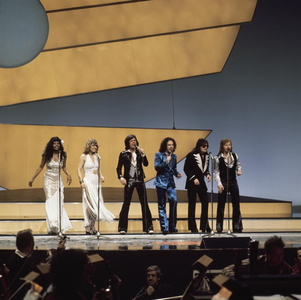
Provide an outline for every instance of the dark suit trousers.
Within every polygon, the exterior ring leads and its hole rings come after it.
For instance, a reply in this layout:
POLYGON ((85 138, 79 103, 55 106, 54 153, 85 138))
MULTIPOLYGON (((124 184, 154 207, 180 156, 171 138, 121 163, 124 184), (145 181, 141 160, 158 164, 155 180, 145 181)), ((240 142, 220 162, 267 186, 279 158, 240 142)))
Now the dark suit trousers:
POLYGON ((201 231, 205 231, 208 229, 209 231, 208 216, 208 202, 207 191, 203 189, 198 190, 192 189, 188 189, 187 194, 188 192, 188 222, 189 230, 195 231, 197 228, 195 218, 196 197, 197 193, 199 197, 202 204, 201 213, 201 217, 200 227, 201 231))
POLYGON ((126 184, 124 190, 124 202, 121 211, 119 215, 119 226, 118 230, 121 231, 123 230, 127 232, 128 224, 128 214, 133 192, 135 188, 136 188, 141 206, 142 214, 143 227, 143 231, 146 232, 151 229, 152 231, 153 227, 152 222, 152 217, 147 201, 147 197, 146 190, 144 182, 134 182, 134 183, 130 185, 126 184))
MULTIPOLYGON (((231 200, 233 209, 232 218, 232 230, 234 231, 241 230, 243 229, 240 208, 239 194, 239 190, 236 179, 235 181, 230 181, 229 184, 229 192, 231 196, 231 200)), ((218 198, 217 219, 217 228, 219 225, 221 229, 223 229, 223 225, 224 211, 227 195, 227 184, 223 183, 224 189, 224 191, 220 194, 218 194, 218 198)))

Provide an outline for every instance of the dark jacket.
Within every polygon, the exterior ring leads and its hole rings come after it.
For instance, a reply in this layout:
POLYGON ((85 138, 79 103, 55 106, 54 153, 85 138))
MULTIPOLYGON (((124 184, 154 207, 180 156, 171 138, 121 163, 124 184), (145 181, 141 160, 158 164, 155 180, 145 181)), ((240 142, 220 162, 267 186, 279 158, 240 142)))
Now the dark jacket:
POLYGON ((199 153, 195 153, 191 152, 187 155, 184 167, 184 171, 187 177, 186 182, 186 184, 185 188, 188 189, 198 190, 203 189, 207 190, 207 187, 204 180, 204 176, 206 176, 210 174, 208 170, 209 168, 209 156, 206 152, 204 155, 204 161, 202 161, 201 156, 199 153), (198 179, 200 183, 198 186, 194 184, 194 179, 198 179))
MULTIPOLYGON (((129 180, 129 176, 131 164, 131 152, 129 151, 123 151, 120 153, 116 172, 117 170, 118 180, 122 177, 126 179, 127 181, 129 180), (122 168, 124 165, 124 172, 122 176, 122 168)), ((140 152, 136 150, 137 158, 137 179, 140 181, 144 181, 145 175, 144 176, 143 165, 148 167, 148 161, 146 155, 143 157, 140 152)))
POLYGON ((155 154, 155 156, 154 165, 157 172, 156 179, 155 177, 154 184, 156 186, 165 189, 169 186, 170 186, 175 189, 175 184, 173 176, 177 177, 179 173, 177 169, 177 156, 174 154, 171 155, 171 159, 168 165, 166 162, 167 158, 167 157, 165 152, 159 152, 155 154))

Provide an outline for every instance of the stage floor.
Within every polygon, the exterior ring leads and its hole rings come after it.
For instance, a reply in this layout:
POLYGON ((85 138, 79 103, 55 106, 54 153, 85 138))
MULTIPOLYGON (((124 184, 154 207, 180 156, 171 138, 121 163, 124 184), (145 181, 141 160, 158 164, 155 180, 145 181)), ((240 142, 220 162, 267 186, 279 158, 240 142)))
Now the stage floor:
MULTIPOLYGON (((77 248, 87 250, 104 250, 106 251, 131 250, 135 251, 140 250, 187 250, 200 249, 200 243, 205 234, 187 234, 177 233, 168 235, 156 234, 151 235, 147 234, 125 234, 127 235, 113 234, 101 235, 98 240, 96 236, 89 236, 81 234, 77 234, 67 235, 66 248, 77 248)), ((259 248, 263 248, 264 242, 271 236, 275 234, 282 237, 288 248, 301 247, 301 232, 289 233, 270 233, 257 233, 244 233, 236 234, 237 237, 250 237, 255 240, 259 241, 259 248)), ((36 249, 45 250, 58 247, 57 246, 59 239, 57 236, 41 235, 34 235, 36 249)), ((15 249, 15 235, 2 235, 0 238, 0 249, 3 250, 15 249)), ((218 238, 222 237, 231 239, 236 238, 225 234, 216 234, 210 238, 218 238)))

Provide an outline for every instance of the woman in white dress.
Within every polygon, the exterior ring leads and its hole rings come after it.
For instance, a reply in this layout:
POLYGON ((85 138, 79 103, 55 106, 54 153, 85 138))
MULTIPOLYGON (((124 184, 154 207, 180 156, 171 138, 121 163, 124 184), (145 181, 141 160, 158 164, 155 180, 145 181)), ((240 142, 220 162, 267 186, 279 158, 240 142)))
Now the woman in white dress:
POLYGON ((46 170, 44 177, 43 186, 46 198, 46 221, 48 234, 56 234, 60 233, 59 201, 59 186, 61 190, 60 197, 61 195, 61 232, 63 233, 72 228, 70 221, 64 208, 64 187, 62 177, 59 173, 59 166, 67 176, 67 182, 69 186, 72 181, 71 176, 66 167, 66 161, 67 157, 63 147, 61 139, 57 137, 52 137, 47 144, 44 151, 40 165, 32 178, 29 182, 29 186, 32 187, 34 181, 43 169, 46 163, 46 170))
POLYGON ((97 220, 98 208, 98 198, 99 200, 99 221, 105 221, 112 222, 115 216, 108 210, 106 208, 104 204, 100 182, 104 182, 104 178, 101 172, 100 163, 101 159, 97 152, 98 150, 98 145, 96 139, 89 139, 86 143, 85 147, 84 152, 80 157, 78 167, 78 176, 80 184, 82 188, 83 211, 85 224, 86 233, 87 235, 94 234, 98 234, 95 228, 95 224, 97 220), (82 178, 82 168, 86 177, 82 178))

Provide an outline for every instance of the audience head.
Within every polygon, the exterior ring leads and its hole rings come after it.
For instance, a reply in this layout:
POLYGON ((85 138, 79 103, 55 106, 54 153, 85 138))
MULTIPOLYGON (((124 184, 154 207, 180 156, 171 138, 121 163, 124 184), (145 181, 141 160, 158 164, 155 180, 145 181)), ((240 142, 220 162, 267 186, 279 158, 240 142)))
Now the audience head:
POLYGON ((51 266, 50 271, 52 279, 53 286, 57 288, 57 290, 62 291, 73 290, 77 290, 82 288, 87 267, 89 260, 87 254, 83 250, 75 249, 68 250, 64 250, 58 251, 54 256, 51 261, 51 266))
POLYGON ((31 229, 27 229, 25 230, 19 231, 17 234, 16 241, 16 245, 17 249, 23 253, 27 256, 29 256, 32 254, 34 247, 34 238, 31 229))
POLYGON ((274 267, 279 266, 283 262, 284 254, 284 248, 285 244, 282 239, 282 238, 275 235, 266 240, 266 241, 264 245, 265 251, 269 265, 274 267))
POLYGON ((294 259, 299 270, 301 271, 301 247, 299 247, 296 251, 294 255, 294 259))
POLYGON ((162 276, 162 273, 160 268, 156 265, 151 265, 153 266, 149 266, 146 271, 147 282, 148 284, 149 285, 153 287, 157 287, 162 276))

